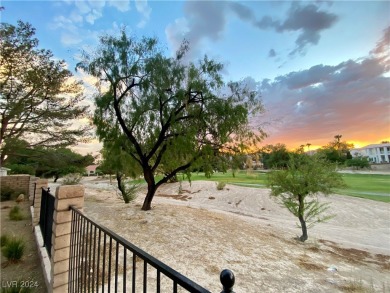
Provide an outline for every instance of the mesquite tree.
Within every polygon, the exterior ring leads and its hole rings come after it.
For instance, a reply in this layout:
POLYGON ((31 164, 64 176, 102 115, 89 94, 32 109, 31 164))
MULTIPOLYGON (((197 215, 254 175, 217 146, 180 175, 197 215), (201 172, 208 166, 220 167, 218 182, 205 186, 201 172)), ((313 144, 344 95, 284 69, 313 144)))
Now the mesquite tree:
POLYGON ((63 147, 74 144, 88 133, 88 127, 71 127, 74 119, 83 117, 87 112, 87 107, 80 104, 83 99, 81 85, 72 79, 72 74, 66 67, 65 62, 55 60, 51 51, 38 48, 38 40, 34 38, 35 30, 30 24, 19 21, 17 26, 3 23, 0 26, 0 113, 1 117, 0 144, 0 166, 9 152, 16 154, 15 146, 18 140, 28 141, 29 147, 45 146, 56 147, 63 147))
POLYGON ((227 149, 234 151, 245 143, 254 143, 260 140, 263 133, 252 130, 248 124, 248 115, 254 115, 263 109, 258 93, 250 90, 244 85, 237 83, 224 84, 221 75, 222 65, 205 57, 197 63, 185 63, 183 58, 188 50, 188 44, 184 43, 174 57, 168 57, 159 49, 157 40, 153 38, 143 38, 139 41, 128 37, 123 30, 119 37, 105 36, 101 38, 99 48, 93 53, 84 53, 84 59, 76 67, 96 77, 101 81, 96 99, 96 110, 94 116, 98 136, 102 141, 115 139, 124 141, 120 147, 130 155, 140 166, 148 188, 142 209, 147 210, 151 209, 151 203, 157 188, 171 179, 179 172, 186 171, 193 163, 206 162, 212 157, 227 149), (162 173, 162 178, 156 182, 156 172, 162 173))
POLYGON ((332 216, 323 213, 329 208, 329 203, 320 203, 317 196, 321 194, 328 195, 332 192, 334 188, 342 188, 344 184, 341 174, 337 173, 335 165, 329 162, 319 155, 312 156, 301 153, 290 154, 290 158, 287 164, 287 168, 282 170, 274 170, 268 174, 268 184, 271 189, 271 195, 279 197, 282 204, 295 216, 299 219, 302 234, 299 239, 303 242, 308 239, 307 229, 313 225, 330 219, 332 216))

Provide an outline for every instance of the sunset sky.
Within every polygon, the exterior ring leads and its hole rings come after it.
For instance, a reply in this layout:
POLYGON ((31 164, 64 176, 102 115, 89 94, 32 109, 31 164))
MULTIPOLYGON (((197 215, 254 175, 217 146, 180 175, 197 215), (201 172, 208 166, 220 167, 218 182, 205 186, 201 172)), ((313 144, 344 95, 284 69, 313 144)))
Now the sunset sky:
MULTIPOLYGON (((18 20, 28 21, 35 27, 41 47, 52 51, 57 58, 65 60, 73 72, 82 49, 89 50, 97 45, 99 36, 107 33, 116 35, 124 24, 133 36, 156 36, 169 54, 174 53, 184 37, 191 43, 190 59, 196 60, 205 54, 225 64, 224 75, 225 80, 244 80, 261 93, 266 112, 251 123, 263 125, 269 136, 262 144, 284 143, 291 148, 310 142, 314 148, 325 144, 338 134, 342 134, 342 140, 355 143, 357 147, 390 139, 390 1, 295 1, 291 2, 271 1, 126 1, 0 1, 5 8, 1 13, 1 21, 13 24, 18 20)), ((95 142, 78 148, 83 152, 95 151, 99 147, 95 142)), ((74 73, 77 77, 87 79, 87 77, 74 73)))

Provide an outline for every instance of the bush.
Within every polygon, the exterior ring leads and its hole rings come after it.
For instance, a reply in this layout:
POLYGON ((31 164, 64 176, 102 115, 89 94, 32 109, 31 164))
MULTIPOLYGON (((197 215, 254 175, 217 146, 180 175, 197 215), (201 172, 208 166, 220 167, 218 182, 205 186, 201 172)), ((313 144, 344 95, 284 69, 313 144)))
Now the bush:
POLYGON ((11 200, 11 198, 14 194, 14 190, 13 190, 10 188, 6 186, 3 186, 1 189, 1 201, 6 201, 11 200))
POLYGON ((2 251, 3 255, 11 262, 15 262, 19 261, 22 257, 24 252, 25 246, 23 239, 19 239, 13 238, 15 239, 11 239, 3 246, 2 251))
POLYGON ((0 241, 1 247, 4 247, 10 240, 9 236, 5 234, 6 235, 2 235, 0 238, 0 241))
POLYGON ((19 206, 15 206, 10 210, 9 215, 10 220, 17 221, 19 221, 25 219, 25 217, 21 211, 19 206))
POLYGON ((218 182, 217 185, 217 190, 223 190, 225 188, 226 184, 225 182, 218 182))
POLYGON ((82 178, 83 178, 82 174, 78 173, 70 173, 72 174, 68 174, 63 178, 62 185, 75 185, 79 184, 82 178))
POLYGON ((2 186, 0 189, 0 193, 1 197, 0 201, 7 201, 11 200, 16 199, 16 198, 20 193, 24 193, 23 191, 19 190, 14 190, 7 186, 2 186))
POLYGON ((348 159, 345 163, 347 167, 351 167, 354 169, 362 169, 366 168, 369 169, 370 167, 370 163, 367 157, 358 156, 360 157, 351 158, 353 159, 348 159))
POLYGON ((121 188, 122 190, 119 196, 122 197, 125 203, 129 203, 135 199, 136 197, 137 192, 139 188, 139 184, 131 183, 121 183, 121 188))

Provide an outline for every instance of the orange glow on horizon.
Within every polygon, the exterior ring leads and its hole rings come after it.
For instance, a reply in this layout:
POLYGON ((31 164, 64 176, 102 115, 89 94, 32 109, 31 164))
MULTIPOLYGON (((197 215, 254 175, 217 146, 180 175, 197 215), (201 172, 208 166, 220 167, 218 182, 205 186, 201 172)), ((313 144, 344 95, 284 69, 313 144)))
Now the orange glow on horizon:
MULTIPOLYGON (((279 142, 281 144, 285 144, 288 150, 292 151, 297 149, 302 145, 304 145, 304 150, 306 151, 310 150, 310 151, 318 149, 328 144, 331 140, 327 141, 324 141, 322 144, 317 142, 316 144, 314 143, 307 146, 307 143, 300 143, 292 141, 287 141, 287 140, 283 142, 279 142)), ((386 138, 382 138, 375 141, 357 140, 346 140, 347 143, 352 144, 353 144, 353 148, 360 148, 373 144, 379 144, 383 141, 390 141, 390 137, 386 138)), ((267 145, 276 145, 278 142, 277 142, 266 140, 261 143, 257 148, 261 148, 267 145)), ((346 141, 342 140, 340 140, 344 142, 346 141)))

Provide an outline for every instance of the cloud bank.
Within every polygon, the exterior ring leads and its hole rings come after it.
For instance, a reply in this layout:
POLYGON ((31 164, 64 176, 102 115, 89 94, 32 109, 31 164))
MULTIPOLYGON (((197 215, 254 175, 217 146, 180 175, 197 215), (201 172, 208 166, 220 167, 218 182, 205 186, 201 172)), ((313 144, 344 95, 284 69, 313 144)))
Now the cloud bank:
POLYGON ((390 33, 390 27, 385 30, 383 37, 369 55, 358 60, 349 60, 333 66, 320 64, 304 70, 292 72, 277 77, 273 80, 264 80, 257 82, 257 89, 261 91, 267 112, 265 116, 253 121, 254 124, 261 124, 265 122, 272 122, 267 129, 271 137, 265 143, 273 143, 282 142, 288 144, 295 142, 296 146, 307 143, 322 145, 324 140, 331 141, 336 134, 341 134, 348 140, 360 140, 364 131, 366 141, 376 141, 379 137, 386 138, 390 136, 390 103, 389 99, 390 87, 390 52, 388 44, 390 33))
MULTIPOLYGON (((72 0, 70 1, 66 0, 61 3, 67 5, 71 5, 74 7, 69 15, 59 15, 54 17, 52 25, 51 25, 53 29, 61 28, 61 41, 63 45, 70 46, 80 44, 87 38, 97 39, 99 32, 94 30, 88 30, 85 25, 93 26, 100 19, 104 17, 105 8, 113 8, 122 14, 131 10, 130 4, 130 0, 92 0, 84 1, 72 0)), ((151 9, 146 0, 134 0, 135 9, 142 18, 136 27, 140 28, 144 27, 150 19, 151 9)), ((118 25, 114 22, 113 27, 118 25)))
MULTIPOLYGON (((272 30, 278 33, 293 32, 297 34, 295 42, 295 47, 288 55, 293 58, 296 54, 304 55, 309 45, 318 45, 323 31, 332 27, 338 21, 338 16, 320 9, 320 4, 292 2, 290 7, 286 14, 284 19, 274 19, 270 16, 266 15, 259 19, 251 8, 242 4, 237 2, 207 1, 189 1, 185 3, 184 10, 185 17, 177 20, 166 28, 166 36, 172 47, 176 50, 183 39, 187 40, 191 43, 192 56, 196 56, 202 45, 204 40, 218 41, 223 36, 231 14, 243 21, 256 28, 262 30, 272 30)), ((271 49, 269 56, 275 58, 275 50, 271 49)))

